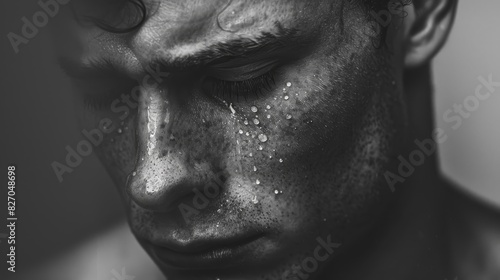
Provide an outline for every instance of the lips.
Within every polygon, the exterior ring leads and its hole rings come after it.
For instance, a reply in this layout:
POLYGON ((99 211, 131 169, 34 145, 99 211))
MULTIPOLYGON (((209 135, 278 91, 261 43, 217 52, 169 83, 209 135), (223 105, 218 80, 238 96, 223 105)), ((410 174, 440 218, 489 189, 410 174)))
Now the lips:
POLYGON ((158 260, 166 266, 177 269, 188 269, 192 270, 205 269, 213 269, 236 266, 252 256, 256 248, 263 243, 264 234, 255 232, 254 233, 242 234, 224 238, 199 239, 186 242, 180 242, 172 241, 159 244, 156 242, 154 244, 150 242, 150 247, 153 254, 158 260))

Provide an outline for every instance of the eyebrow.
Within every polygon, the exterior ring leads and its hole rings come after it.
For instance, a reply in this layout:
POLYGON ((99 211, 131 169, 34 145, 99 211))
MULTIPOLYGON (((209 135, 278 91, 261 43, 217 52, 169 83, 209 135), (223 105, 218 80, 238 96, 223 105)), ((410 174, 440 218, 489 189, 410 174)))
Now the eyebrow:
POLYGON ((303 49, 302 47, 310 45, 312 41, 312 35, 302 37, 298 35, 298 29, 293 29, 279 28, 277 33, 263 32, 255 38, 241 38, 225 42, 217 43, 205 49, 189 55, 170 59, 162 57, 152 60, 149 66, 154 69, 158 66, 165 70, 177 69, 175 70, 189 69, 226 62, 235 59, 246 59, 258 57, 262 58, 267 57, 285 56, 303 49))
MULTIPOLYGON (((145 69, 161 69, 165 71, 186 71, 226 62, 237 59, 249 59, 258 57, 262 59, 270 57, 276 58, 296 55, 306 47, 312 44, 315 34, 311 33, 303 36, 298 35, 298 29, 291 29, 279 27, 277 32, 273 33, 269 32, 263 32, 254 38, 242 38, 236 39, 226 42, 220 42, 210 46, 201 51, 181 57, 170 58, 162 57, 156 58, 149 62, 145 69)), ((62 57, 57 59, 60 67, 67 75, 76 78, 99 78, 113 76, 127 76, 126 71, 118 66, 110 60, 103 58, 91 59, 84 63, 78 62, 66 57, 62 57)))

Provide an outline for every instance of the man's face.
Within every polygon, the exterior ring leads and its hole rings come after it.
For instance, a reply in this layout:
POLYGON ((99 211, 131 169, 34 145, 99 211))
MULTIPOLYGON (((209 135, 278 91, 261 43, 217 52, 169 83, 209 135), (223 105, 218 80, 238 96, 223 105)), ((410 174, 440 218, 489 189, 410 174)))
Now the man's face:
POLYGON ((141 28, 126 34, 113 34, 94 28, 80 28, 77 34, 79 52, 71 58, 84 65, 75 71, 82 128, 104 130, 104 140, 96 149, 98 156, 113 178, 123 197, 132 230, 146 250, 170 279, 291 279, 317 275, 324 267, 335 268, 335 259, 352 248, 351 244, 369 229, 389 190, 382 179, 388 160, 395 146, 395 134, 403 120, 399 95, 401 65, 399 52, 375 47, 374 38, 366 34, 370 27, 364 10, 345 1, 226 1, 145 1, 149 15, 141 28))

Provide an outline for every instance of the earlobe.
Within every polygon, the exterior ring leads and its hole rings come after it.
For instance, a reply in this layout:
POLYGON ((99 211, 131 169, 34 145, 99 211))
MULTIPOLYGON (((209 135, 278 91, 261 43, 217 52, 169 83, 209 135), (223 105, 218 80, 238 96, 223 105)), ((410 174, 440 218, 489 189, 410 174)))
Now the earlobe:
POLYGON ((430 1, 426 1, 425 5, 418 11, 410 30, 406 35, 405 66, 408 68, 416 68, 429 62, 440 50, 446 41, 451 30, 455 16, 457 4, 457 0, 434 0, 430 1))

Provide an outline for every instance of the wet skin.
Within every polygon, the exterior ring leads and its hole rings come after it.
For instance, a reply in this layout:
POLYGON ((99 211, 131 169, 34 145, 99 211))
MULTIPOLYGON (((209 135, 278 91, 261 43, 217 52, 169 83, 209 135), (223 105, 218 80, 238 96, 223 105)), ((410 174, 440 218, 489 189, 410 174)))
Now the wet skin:
POLYGON ((113 178, 123 198, 132 230, 147 251, 169 279, 283 279, 310 257, 316 258, 320 268, 300 271, 313 277, 326 268, 335 269, 336 260, 372 226, 380 210, 384 209, 389 190, 382 175, 398 145, 396 131, 401 134, 404 120, 400 95, 402 60, 397 51, 390 53, 384 48, 374 48, 373 38, 363 32, 369 25, 365 20, 365 11, 341 1, 215 1, 146 1, 151 14, 139 29, 125 35, 110 34, 96 28, 80 28, 74 33, 79 52, 63 55, 85 66, 85 74, 75 78, 80 120, 84 129, 98 128, 107 117, 112 122, 103 142, 96 149, 99 158, 113 178), (192 58, 220 43, 233 44, 249 43, 243 49, 248 53, 207 61, 192 58), (324 249, 317 252, 318 238, 338 245, 332 253, 324 249), (205 193, 209 185, 219 193, 200 201, 196 194, 205 193), (104 59, 113 71, 92 69, 104 59), (251 42, 269 39, 262 48, 251 49, 251 42), (146 68, 155 69, 159 60, 161 64, 156 80, 146 68), (94 70, 98 77, 87 74, 94 70), (134 89, 138 80, 142 86, 134 89))

